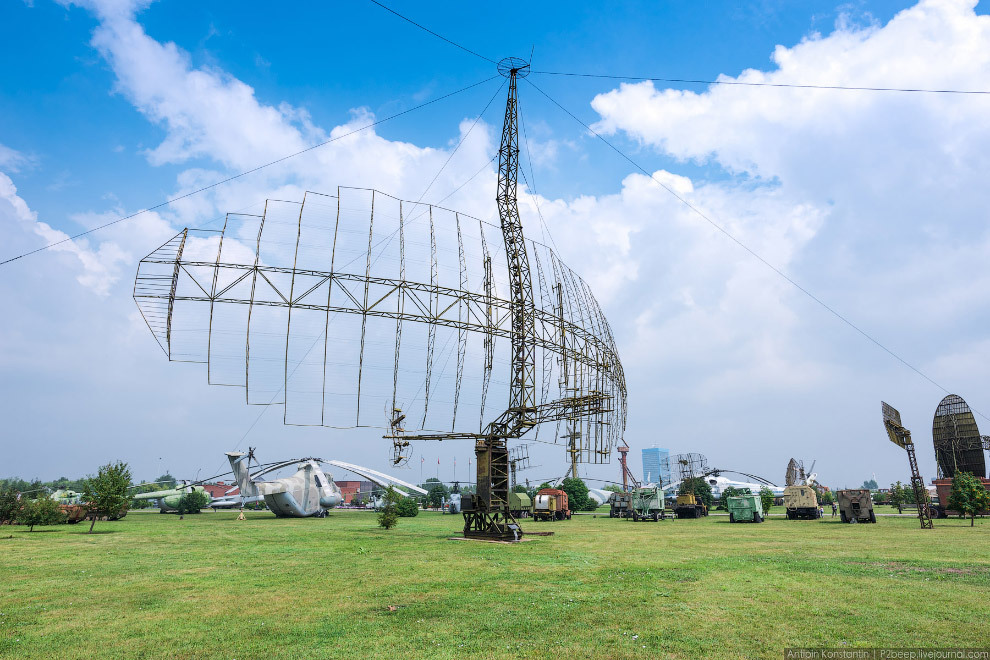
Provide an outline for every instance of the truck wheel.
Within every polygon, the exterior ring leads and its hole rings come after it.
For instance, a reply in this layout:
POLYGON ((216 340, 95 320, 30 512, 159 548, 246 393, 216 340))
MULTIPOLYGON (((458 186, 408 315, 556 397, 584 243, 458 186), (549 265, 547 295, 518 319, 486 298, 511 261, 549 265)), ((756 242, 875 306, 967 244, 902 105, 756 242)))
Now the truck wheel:
POLYGON ((659 517, 657 513, 655 511, 652 515, 652 519, 654 522, 658 522, 659 521, 659 517))
POLYGON ((871 511, 869 516, 869 520, 870 522, 875 524, 876 523, 876 519, 875 512, 871 511))
POLYGON ((844 511, 840 511, 840 519, 842 523, 846 523, 848 522, 846 514, 844 511))
POLYGON ((729 515, 729 521, 730 523, 734 523, 736 522, 734 516, 734 514, 730 512, 729 515))
POLYGON ((754 512, 753 518, 753 522, 755 523, 759 523, 763 522, 763 520, 759 512, 754 512))

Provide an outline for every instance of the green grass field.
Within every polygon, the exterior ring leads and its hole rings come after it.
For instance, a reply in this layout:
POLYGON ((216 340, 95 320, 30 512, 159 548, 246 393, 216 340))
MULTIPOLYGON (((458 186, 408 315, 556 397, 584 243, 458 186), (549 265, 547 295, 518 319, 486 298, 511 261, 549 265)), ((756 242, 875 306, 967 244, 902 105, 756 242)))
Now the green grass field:
POLYGON ((922 532, 914 518, 881 517, 877 525, 770 518, 765 524, 729 524, 726 517, 653 523, 584 516, 556 523, 525 523, 527 529, 556 531, 556 535, 513 545, 447 540, 460 532, 461 518, 425 512, 387 532, 377 527, 374 513, 338 510, 326 519, 277 519, 267 513, 248 513, 247 521, 236 521, 236 511, 185 517, 137 511, 116 523, 98 523, 92 536, 85 525, 42 528, 0 527, 0 658, 226 658, 549 658, 781 658, 785 646, 973 647, 990 645, 990 521, 937 520, 935 531, 922 532))

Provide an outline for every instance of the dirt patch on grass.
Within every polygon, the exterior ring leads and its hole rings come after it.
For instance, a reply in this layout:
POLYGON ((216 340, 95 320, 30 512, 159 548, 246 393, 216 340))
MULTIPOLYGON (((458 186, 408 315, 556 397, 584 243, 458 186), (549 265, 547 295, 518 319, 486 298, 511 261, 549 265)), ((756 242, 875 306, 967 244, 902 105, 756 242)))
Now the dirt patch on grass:
POLYGON ((976 566, 965 567, 935 566, 927 566, 910 564, 899 562, 889 561, 885 562, 848 562, 852 564, 881 568, 886 571, 904 574, 917 573, 940 574, 946 575, 985 576, 990 575, 990 567, 976 566))

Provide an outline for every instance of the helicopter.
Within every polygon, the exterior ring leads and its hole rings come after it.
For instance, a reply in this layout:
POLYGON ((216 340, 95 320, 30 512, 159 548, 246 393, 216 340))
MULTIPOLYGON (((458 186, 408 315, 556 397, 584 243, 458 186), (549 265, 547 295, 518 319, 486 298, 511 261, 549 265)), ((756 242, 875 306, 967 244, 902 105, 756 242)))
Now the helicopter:
POLYGON ((217 508, 231 507, 264 500, 268 508, 278 517, 326 517, 327 510, 341 504, 343 496, 331 475, 324 471, 320 465, 328 465, 344 469, 384 487, 396 484, 425 495, 426 490, 379 472, 345 462, 310 457, 277 462, 251 474, 250 463, 254 458, 254 447, 247 452, 226 452, 237 486, 228 492, 238 489, 240 493, 215 499, 209 506, 217 508), (297 471, 292 476, 271 480, 260 480, 261 476, 287 467, 297 463, 297 471))

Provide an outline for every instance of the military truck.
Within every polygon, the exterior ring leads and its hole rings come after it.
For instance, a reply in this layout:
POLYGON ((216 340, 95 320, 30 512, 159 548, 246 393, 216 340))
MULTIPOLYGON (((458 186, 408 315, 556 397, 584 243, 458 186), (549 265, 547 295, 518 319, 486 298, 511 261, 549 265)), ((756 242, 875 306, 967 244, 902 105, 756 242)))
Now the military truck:
POLYGON ((847 523, 867 522, 876 523, 876 519, 870 490, 864 489, 847 489, 836 491, 838 505, 841 521, 847 523))
POLYGON ((793 485, 785 487, 783 497, 787 520, 799 519, 817 519, 821 517, 815 489, 808 485, 793 485))
POLYGON ((571 518, 571 512, 568 506, 568 496, 565 491, 557 489, 546 488, 538 491, 534 503, 533 518, 537 521, 562 520, 571 518))
POLYGON ((510 492, 508 496, 508 500, 510 512, 513 517, 518 518, 530 517, 533 513, 533 502, 527 493, 510 492))
POLYGON ((682 494, 677 496, 674 511, 677 518, 697 518, 708 515, 708 511, 707 507, 698 496, 691 494, 682 494))
POLYGON ((632 502, 633 494, 629 492, 617 492, 612 494, 609 501, 610 507, 609 516, 612 518, 627 518, 631 516, 632 508, 632 502))
POLYGON ((656 486, 637 488, 631 495, 631 516, 634 521, 647 520, 657 521, 664 518, 664 503, 662 491, 656 486))
POLYGON ((759 523, 764 522, 760 498, 756 495, 752 494, 743 494, 745 495, 733 496, 728 497, 726 501, 729 518, 730 523, 741 522, 750 522, 759 523))

